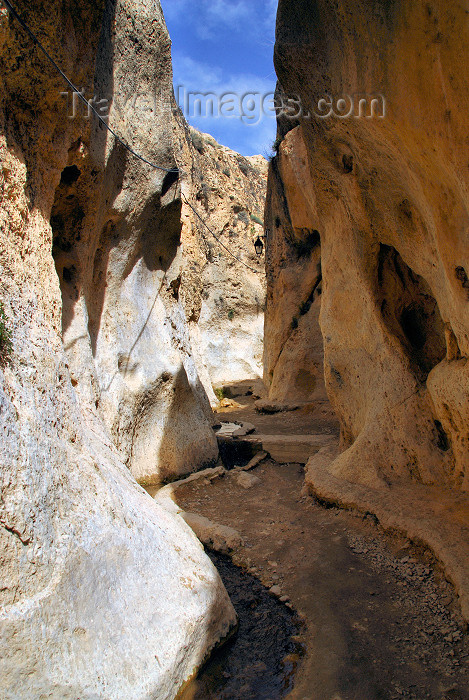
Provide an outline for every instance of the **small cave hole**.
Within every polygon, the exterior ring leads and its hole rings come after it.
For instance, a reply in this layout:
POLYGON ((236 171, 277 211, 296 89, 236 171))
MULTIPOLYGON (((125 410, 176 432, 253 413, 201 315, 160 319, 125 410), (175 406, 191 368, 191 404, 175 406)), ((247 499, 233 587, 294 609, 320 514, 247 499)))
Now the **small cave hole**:
POLYGON ((436 420, 435 419, 434 423, 437 435, 437 439, 436 442, 439 449, 446 452, 450 449, 450 444, 448 436, 443 427, 440 421, 436 420))
POLYGON ((298 258, 305 257, 309 256, 312 252, 316 248, 321 245, 321 241, 319 231, 315 229, 311 230, 305 229, 301 229, 300 232, 301 238, 295 242, 296 251, 298 258))
POLYGON ((181 276, 179 275, 178 277, 170 282, 170 286, 172 290, 172 295, 175 300, 179 300, 179 292, 181 284, 181 276))
POLYGON ((407 220, 411 221, 413 217, 412 214, 412 207, 411 202, 407 199, 402 200, 402 201, 399 206, 399 210, 400 212, 407 220))
POLYGON ((275 224, 276 228, 279 228, 281 224, 281 221, 279 217, 277 216, 275 219, 275 224))
POLYGON ((73 266, 70 268, 65 267, 63 268, 62 277, 65 283, 71 284, 73 281, 74 274, 75 270, 73 266))
POLYGON ((425 345, 427 338, 425 327, 425 319, 420 309, 412 306, 411 306, 404 309, 401 316, 400 321, 403 332, 411 345, 418 350, 422 349, 425 345))
POLYGON ((377 301, 384 321, 390 333, 399 339, 406 354, 410 360, 412 369, 419 381, 425 381, 430 371, 446 357, 447 349, 445 327, 440 314, 437 302, 425 280, 408 267, 394 247, 381 244, 377 269, 378 292, 377 301))
POLYGON ((179 179, 180 174, 178 169, 174 169, 173 171, 167 172, 163 180, 161 192, 162 198, 179 179))
POLYGON ((469 281, 468 276, 464 267, 458 266, 455 270, 456 279, 461 283, 462 288, 466 290, 466 295, 469 300, 469 281))
POLYGON ((69 186, 75 183, 81 175, 81 171, 79 169, 76 165, 72 165, 67 167, 62 171, 60 183, 64 185, 69 186))
POLYGON ((353 172, 354 162, 353 155, 349 154, 344 154, 342 157, 342 161, 344 172, 348 174, 353 172))

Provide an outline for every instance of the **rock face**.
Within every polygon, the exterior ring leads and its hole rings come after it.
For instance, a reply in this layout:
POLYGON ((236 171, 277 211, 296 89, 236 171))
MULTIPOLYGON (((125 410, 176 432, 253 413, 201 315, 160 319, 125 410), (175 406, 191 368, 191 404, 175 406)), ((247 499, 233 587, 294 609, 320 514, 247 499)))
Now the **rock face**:
MULTIPOLYGON (((262 376, 262 366, 264 331, 265 283, 264 256, 256 257, 253 243, 257 236, 264 234, 262 225, 267 182, 267 161, 261 156, 245 158, 220 145, 211 137, 191 129, 191 140, 194 147, 192 179, 198 209, 212 230, 231 253, 242 262, 236 260, 198 223, 200 233, 206 240, 207 261, 202 271, 202 304, 197 327, 192 329, 193 343, 205 368, 200 377, 208 376, 211 384, 218 385, 245 379, 256 379, 262 376)), ((210 384, 207 393, 211 391, 210 384)))
MULTIPOLYGON (((210 426, 210 408, 190 348, 187 312, 197 301, 191 276, 183 274, 187 259, 199 249, 196 229, 182 210, 179 182, 133 158, 104 128, 79 116, 67 119, 63 81, 2 9, 0 16, 1 81, 0 148, 2 196, 0 236, 1 298, 12 334, 13 353, 0 370, 1 462, 0 547, 0 695, 4 698, 172 698, 217 641, 228 633, 236 617, 220 579, 190 530, 177 515, 156 504, 136 483, 128 468, 137 476, 170 476, 214 460, 218 451, 210 426)), ((186 129, 172 109, 170 45, 159 3, 142 0, 74 4, 72 9, 55 0, 42 1, 25 11, 25 18, 64 70, 89 95, 112 99, 110 122, 145 157, 171 169, 190 152, 186 129), (149 104, 145 97, 156 91, 158 99, 149 104)))
MULTIPOLYGON (((180 189, 191 200, 191 182, 187 173, 179 180, 170 173, 154 169, 132 156, 117 142, 106 140, 106 131, 97 127, 89 146, 80 138, 72 142, 52 208, 53 254, 62 289, 63 307, 63 337, 77 393, 96 405, 125 463, 137 479, 148 481, 171 478, 211 464, 217 459, 217 446, 211 428, 211 409, 199 377, 191 346, 188 319, 197 319, 201 303, 201 268, 205 262, 202 239, 184 207, 180 189), (104 158, 104 168, 96 167, 98 157, 104 158)), ((186 126, 174 108, 172 95, 170 45, 163 19, 146 6, 138 23, 139 42, 132 48, 133 30, 129 30, 129 14, 137 17, 140 5, 117 6, 115 37, 111 34, 110 10, 104 15, 104 29, 97 52, 95 92, 98 97, 111 95, 110 124, 119 126, 119 133, 144 157, 169 169, 191 163, 191 151, 186 126)))
POLYGON ((326 387, 342 426, 342 452, 329 468, 333 476, 377 488, 398 481, 469 489, 467 421, 469 417, 469 339, 468 294, 469 246, 467 139, 467 20, 464 3, 439 1, 407 3, 348 1, 339 6, 331 0, 280 0, 275 55, 280 93, 299 95, 304 116, 279 119, 279 152, 271 168, 266 222, 274 236, 269 248, 266 369, 274 394, 287 393, 288 376, 296 383, 305 366, 310 375, 320 374, 320 345, 316 323, 320 255, 322 280, 320 323, 323 338, 326 387), (335 115, 325 116, 318 101, 332 95, 335 115), (309 311, 299 316, 297 303, 312 302, 309 311), (370 97, 382 94, 386 103, 378 97, 372 117, 370 97), (358 96, 369 96, 361 115, 358 96), (276 359, 284 343, 288 359, 276 359), (279 320, 278 304, 283 305, 285 322, 279 320), (273 279, 278 266, 282 274, 273 279))
POLYGON ((266 263, 268 285, 266 311, 264 358, 264 382, 269 388, 269 399, 274 402, 305 402, 326 400, 326 393, 324 381, 323 345, 319 322, 321 303, 322 282, 320 237, 308 203, 308 193, 305 184, 309 181, 308 158, 304 144, 296 138, 297 131, 292 131, 284 138, 279 155, 272 160, 269 176, 269 194, 266 205, 266 221, 270 231, 266 255, 266 263))

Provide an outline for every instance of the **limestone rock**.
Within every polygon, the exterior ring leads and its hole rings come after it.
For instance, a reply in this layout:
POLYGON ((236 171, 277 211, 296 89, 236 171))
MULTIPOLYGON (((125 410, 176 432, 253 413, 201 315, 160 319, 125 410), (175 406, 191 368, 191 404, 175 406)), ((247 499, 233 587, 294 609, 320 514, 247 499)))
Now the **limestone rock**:
POLYGON ((245 158, 218 143, 210 136, 191 129, 191 141, 194 146, 192 176, 196 208, 222 243, 241 263, 229 255, 200 223, 196 222, 205 243, 206 261, 202 273, 202 300, 196 329, 192 327, 193 339, 206 371, 199 373, 216 385, 239 380, 260 378, 262 374, 265 286, 264 256, 257 258, 253 244, 257 236, 263 234, 263 218, 267 180, 267 161, 261 156, 245 158))
POLYGON ((223 554, 228 554, 243 544, 243 539, 238 531, 230 527, 217 524, 202 516, 197 514, 182 511, 181 515, 185 521, 204 545, 214 550, 223 554))
POLYGON ((231 399, 224 398, 218 404, 220 408, 225 408, 229 409, 230 408, 234 409, 243 407, 242 406, 242 405, 235 401, 231 399))
POLYGON ((233 437, 242 437, 252 433, 255 432, 256 428, 253 423, 246 422, 242 422, 239 428, 235 429, 232 434, 233 437))
MULTIPOLYGON (((181 240, 193 235, 181 227, 180 199, 166 189, 165 176, 135 161, 107 132, 80 115, 67 120, 63 81, 20 29, 2 14, 0 23, 1 71, 0 147, 2 206, 0 210, 0 296, 12 334, 13 354, 0 371, 1 486, 0 517, 0 696, 6 700, 43 697, 122 700, 171 699, 235 622, 235 614, 220 579, 192 533, 179 517, 154 502, 136 483, 128 468, 138 475, 174 473, 217 457, 208 402, 197 375, 183 310, 173 295, 183 264, 181 240)), ((73 14, 57 0, 41 0, 23 11, 26 21, 45 42, 60 65, 89 94, 112 99, 111 123, 144 156, 170 167, 175 165, 169 40, 158 1, 142 0, 74 4, 73 14), (123 114, 129 98, 153 89, 162 90, 161 113, 154 121, 138 100, 134 110, 123 114)))
POLYGON ((293 129, 281 144, 281 155, 273 162, 269 176, 269 194, 266 205, 266 222, 272 231, 269 241, 267 255, 267 276, 268 282, 265 329, 264 380, 269 389, 269 400, 280 404, 323 400, 327 397, 324 382, 323 343, 319 323, 321 304, 322 280, 320 238, 308 199, 307 189, 303 184, 308 178, 306 148, 293 129), (289 208, 285 209, 285 197, 289 208))
POLYGON ((469 179, 465 150, 468 95, 466 84, 467 43, 460 38, 469 32, 464 9, 459 3, 425 2, 372 6, 363 1, 347 1, 339 14, 330 0, 320 0, 312 7, 302 0, 280 0, 275 57, 280 95, 298 94, 308 119, 279 117, 279 152, 271 166, 266 222, 275 234, 268 251, 268 283, 266 377, 277 396, 287 392, 288 376, 294 385, 305 368, 311 376, 320 371, 321 344, 313 318, 320 309, 327 391, 341 422, 343 452, 329 468, 336 476, 378 488, 389 481, 404 480, 467 489, 469 484, 467 432, 464 427, 469 417, 467 356, 469 351, 467 202, 463 194, 469 179), (318 100, 332 94, 337 114, 339 98, 356 96, 350 118, 318 117, 318 100), (376 96, 374 107, 369 101, 360 117, 359 95, 376 96), (284 369, 278 357, 283 352, 290 353, 291 368, 284 369), (287 328, 291 315, 297 320, 287 328))
POLYGON ((255 408, 259 413, 272 414, 291 411, 297 410, 299 408, 299 404, 295 403, 291 404, 277 402, 269 399, 260 399, 255 402, 255 408))
POLYGON ((261 462, 267 458, 268 456, 267 452, 260 452, 254 456, 245 466, 239 468, 245 471, 249 471, 253 469, 258 466, 261 462))
POLYGON ((238 473, 234 474, 234 479, 236 483, 240 486, 245 489, 249 489, 261 483, 261 480, 256 475, 250 474, 245 471, 241 471, 238 473))

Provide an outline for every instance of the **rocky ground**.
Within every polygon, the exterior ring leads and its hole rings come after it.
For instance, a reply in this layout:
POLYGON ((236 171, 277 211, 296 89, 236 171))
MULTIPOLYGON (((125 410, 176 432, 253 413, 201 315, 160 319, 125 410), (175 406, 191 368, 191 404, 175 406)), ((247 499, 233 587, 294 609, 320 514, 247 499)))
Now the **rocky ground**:
MULTIPOLYGON (((411 546, 403 537, 384 534, 371 516, 365 517, 334 508, 326 508, 303 495, 304 467, 299 464, 280 464, 266 458, 250 471, 222 470, 213 478, 196 479, 175 489, 175 500, 184 511, 204 516, 213 522, 234 529, 239 535, 227 540, 232 560, 262 582, 275 597, 298 612, 305 625, 300 639, 307 652, 299 665, 293 690, 248 696, 274 699, 287 696, 293 700, 362 700, 403 698, 448 700, 469 698, 469 641, 453 590, 428 551, 411 546)), ((232 419, 234 413, 262 423, 262 432, 276 432, 283 421, 299 430, 312 427, 304 409, 270 416, 254 414, 251 398, 236 399, 245 409, 233 406, 218 416, 221 420, 232 419)), ((241 676, 237 685, 219 686, 216 694, 209 697, 237 700, 243 696, 241 676)), ((249 668, 249 651, 247 647, 245 666, 249 668)), ((331 423, 329 432, 334 433, 336 427, 331 423)))

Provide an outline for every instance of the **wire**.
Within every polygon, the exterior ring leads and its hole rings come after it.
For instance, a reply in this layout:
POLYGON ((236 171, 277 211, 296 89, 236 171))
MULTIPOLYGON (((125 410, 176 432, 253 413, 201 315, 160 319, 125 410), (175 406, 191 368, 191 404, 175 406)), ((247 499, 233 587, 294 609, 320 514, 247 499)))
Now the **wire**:
POLYGON ((12 6, 9 0, 1 0, 5 5, 10 13, 17 21, 54 67, 57 70, 68 85, 78 96, 93 112, 100 122, 116 139, 127 150, 138 159, 153 168, 169 173, 179 173, 179 168, 166 168, 155 164, 145 158, 136 152, 126 143, 118 135, 107 123, 94 107, 84 96, 69 79, 57 64, 34 33, 12 6))
MULTIPOLYGON (((167 173, 175 173, 180 174, 180 170, 178 167, 169 169, 155 164, 145 158, 136 152, 126 143, 121 139, 115 131, 111 128, 94 107, 74 85, 57 64, 28 25, 24 21, 11 4, 9 0, 1 0, 5 5, 10 13, 30 37, 69 86, 78 96, 93 112, 100 122, 115 138, 124 148, 138 159, 151 167, 167 173)), ((231 257, 244 266, 255 273, 261 272, 248 265, 232 253, 226 245, 220 240, 190 203, 181 191, 183 199, 202 223, 219 244, 231 257)))
POLYGON ((207 224, 203 218, 199 215, 197 211, 193 206, 187 199, 182 192, 182 196, 187 205, 188 205, 197 217, 207 229, 219 244, 228 254, 238 262, 243 265, 250 270, 258 274, 260 271, 250 266, 243 261, 232 253, 229 249, 216 235, 207 224))

